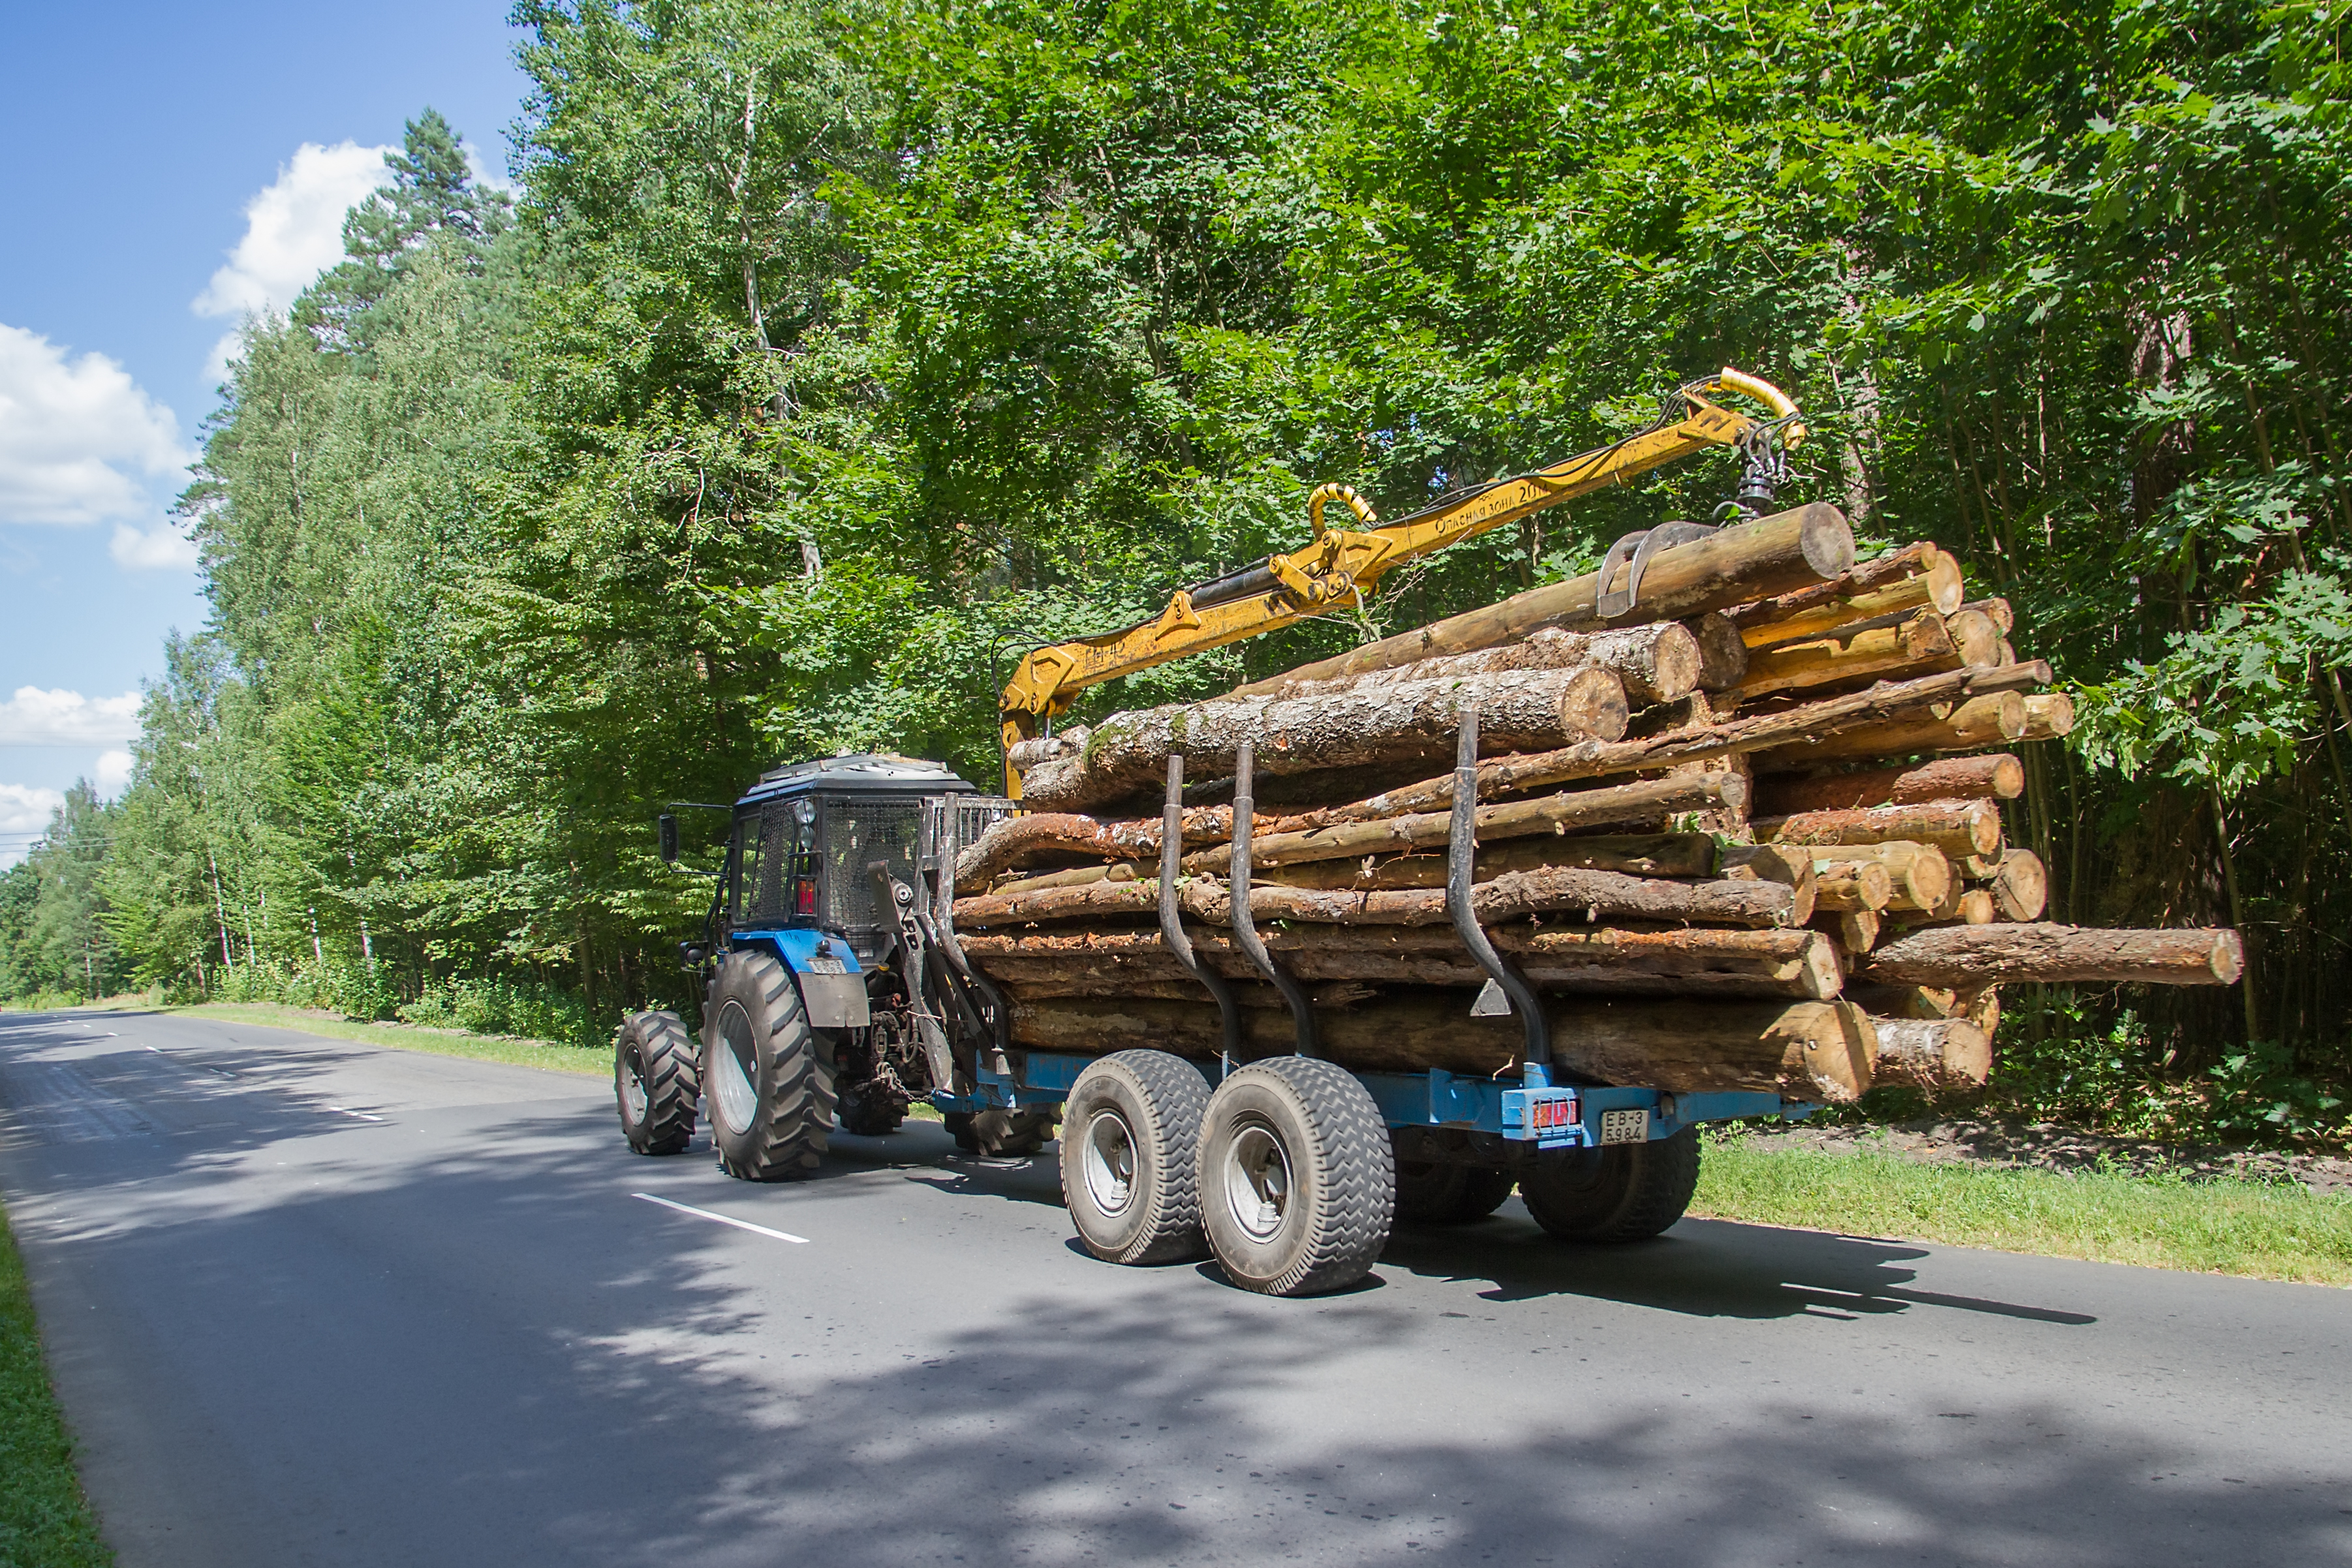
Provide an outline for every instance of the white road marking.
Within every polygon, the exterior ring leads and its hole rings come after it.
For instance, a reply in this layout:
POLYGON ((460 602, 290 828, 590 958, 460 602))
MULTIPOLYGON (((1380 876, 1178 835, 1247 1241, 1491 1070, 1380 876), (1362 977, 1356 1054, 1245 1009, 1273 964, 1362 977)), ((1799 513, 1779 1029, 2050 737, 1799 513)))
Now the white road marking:
POLYGON ((331 1105, 326 1108, 333 1112, 370 1122, 383 1122, 385 1118, 337 1106, 331 1105))
POLYGON ((678 1203, 653 1195, 640 1192, 632 1194, 634 1197, 696 1217, 792 1243, 809 1244, 807 1239, 731 1217, 678 1203))

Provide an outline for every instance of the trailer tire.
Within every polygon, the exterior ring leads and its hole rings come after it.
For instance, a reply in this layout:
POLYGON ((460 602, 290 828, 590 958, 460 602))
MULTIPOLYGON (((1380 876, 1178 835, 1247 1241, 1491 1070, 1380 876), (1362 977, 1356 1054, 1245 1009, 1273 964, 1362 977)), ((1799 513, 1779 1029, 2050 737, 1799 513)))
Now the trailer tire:
POLYGON ((706 1009, 703 1082, 709 1104, 710 1129, 723 1171, 746 1180, 771 1181, 804 1176, 821 1164, 836 1111, 835 1033, 811 1028, 792 975, 775 956, 764 951, 738 951, 721 960, 706 1009))
POLYGON ((1489 1217, 1510 1196, 1517 1179, 1513 1172, 1496 1167, 1414 1162, 1397 1160, 1397 1218, 1401 1221, 1439 1226, 1468 1224, 1489 1217))
POLYGON ((1394 1218, 1396 1180, 1390 1133, 1370 1092, 1348 1071, 1321 1059, 1286 1057, 1264 1060, 1235 1070, 1208 1098, 1196 1162, 1204 1233, 1216 1259, 1233 1282, 1244 1289, 1276 1296, 1302 1296, 1342 1289, 1364 1278, 1386 1245, 1394 1218))
POLYGON ((1024 1158, 1036 1155, 1053 1136, 1061 1113, 1054 1107, 1012 1110, 992 1107, 974 1113, 949 1113, 942 1121, 960 1149, 966 1153, 993 1157, 1024 1158))
POLYGON ((1081 1071, 1065 1103, 1059 1162, 1065 1203, 1082 1245, 1097 1259, 1119 1264, 1148 1265, 1197 1259, 1208 1249, 1202 1229, 1194 1162, 1209 1090, 1201 1071, 1171 1053, 1132 1049, 1095 1060, 1081 1071))
POLYGON ((1687 1127, 1665 1139, 1579 1151, 1568 1159, 1546 1163, 1522 1174, 1519 1184, 1522 1198, 1537 1221, 1554 1237, 1570 1241, 1611 1243, 1647 1239, 1663 1232, 1682 1218, 1694 1194, 1701 1158, 1695 1127, 1687 1127))
POLYGON ((688 1145, 695 1129, 699 1086, 699 1066, 694 1043, 677 1013, 661 1010, 626 1014, 615 1034, 615 1093, 623 1132, 629 1147, 642 1155, 665 1155, 681 1152, 688 1145))

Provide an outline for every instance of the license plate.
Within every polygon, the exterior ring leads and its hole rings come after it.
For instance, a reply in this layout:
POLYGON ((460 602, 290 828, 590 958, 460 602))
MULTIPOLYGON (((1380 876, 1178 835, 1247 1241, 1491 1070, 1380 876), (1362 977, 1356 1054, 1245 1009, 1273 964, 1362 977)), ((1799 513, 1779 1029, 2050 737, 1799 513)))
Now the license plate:
POLYGON ((813 956, 807 962, 806 973, 838 976, 848 973, 845 961, 836 957, 813 956))
POLYGON ((1646 1109, 1605 1110, 1601 1116, 1601 1144, 1605 1145, 1641 1143, 1648 1141, 1648 1113, 1646 1109))

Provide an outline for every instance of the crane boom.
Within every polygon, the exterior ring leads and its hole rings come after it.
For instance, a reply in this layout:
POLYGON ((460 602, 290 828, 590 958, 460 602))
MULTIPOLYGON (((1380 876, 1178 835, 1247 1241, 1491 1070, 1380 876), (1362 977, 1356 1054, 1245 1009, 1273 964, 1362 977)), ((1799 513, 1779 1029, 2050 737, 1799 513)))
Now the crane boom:
POLYGON ((1517 521, 1539 510, 1616 485, 1710 447, 1737 447, 1768 423, 1709 401, 1708 392, 1736 392, 1764 404, 1782 428, 1781 444, 1793 445, 1804 435, 1791 399, 1761 379, 1729 368, 1681 389, 1683 418, 1537 471, 1476 487, 1404 518, 1382 524, 1347 486, 1325 485, 1310 497, 1310 543, 1234 574, 1175 592, 1159 616, 1113 632, 1040 647, 1024 657, 999 699, 1002 738, 1008 754, 1007 795, 1019 797, 1019 777, 1008 759, 1012 747, 1036 735, 1039 720, 1065 711, 1086 687, 1346 608, 1370 593, 1384 573, 1404 563, 1517 521), (1331 498, 1346 503, 1363 528, 1326 528, 1322 511, 1331 498))

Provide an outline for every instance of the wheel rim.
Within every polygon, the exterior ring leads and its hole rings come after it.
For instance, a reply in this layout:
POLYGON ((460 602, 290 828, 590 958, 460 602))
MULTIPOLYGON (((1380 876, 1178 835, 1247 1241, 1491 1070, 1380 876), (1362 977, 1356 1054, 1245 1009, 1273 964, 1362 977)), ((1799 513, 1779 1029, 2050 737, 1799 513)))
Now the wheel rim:
POLYGON ((757 1114, 758 1098, 753 1077, 757 1069, 756 1049, 748 1015, 740 1003, 730 1000, 722 1006, 718 1022, 719 1050, 714 1052, 716 1109, 732 1132, 747 1132, 757 1114))
POLYGON ((646 1116, 649 1104, 649 1092, 646 1082, 643 1059, 640 1050, 633 1043, 624 1049, 621 1090, 625 1106, 631 1122, 641 1124, 646 1116))
POLYGON ((1106 1215, 1118 1215, 1125 1210, 1134 1197, 1137 1155, 1135 1141, 1130 1128, 1116 1111, 1106 1109, 1097 1113, 1089 1123, 1083 1146, 1082 1166, 1087 1193, 1097 1210, 1106 1215))
POLYGON ((1239 1127, 1228 1144, 1223 1163, 1222 1187, 1232 1217, 1244 1232, 1258 1241, 1269 1240, 1281 1228, 1288 1210, 1293 1186, 1290 1163, 1281 1140, 1270 1126, 1253 1121, 1239 1127))

